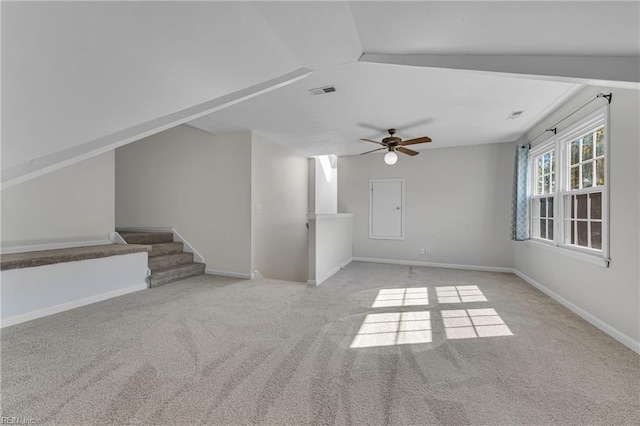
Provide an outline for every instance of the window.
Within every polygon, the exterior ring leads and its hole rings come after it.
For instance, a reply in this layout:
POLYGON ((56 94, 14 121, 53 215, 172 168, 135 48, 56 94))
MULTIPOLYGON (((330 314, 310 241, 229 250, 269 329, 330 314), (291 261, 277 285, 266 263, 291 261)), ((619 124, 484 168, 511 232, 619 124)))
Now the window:
POLYGON ((607 162, 607 108, 604 107, 566 130, 534 148, 530 152, 530 205, 531 235, 532 239, 555 246, 604 258, 608 257, 607 239, 608 235, 607 210, 608 201, 607 162))
POLYGON ((555 147, 537 156, 533 159, 534 181, 535 186, 531 200, 531 218, 532 216, 531 231, 533 236, 541 239, 550 240, 554 240, 554 209, 556 169, 556 162, 555 147))

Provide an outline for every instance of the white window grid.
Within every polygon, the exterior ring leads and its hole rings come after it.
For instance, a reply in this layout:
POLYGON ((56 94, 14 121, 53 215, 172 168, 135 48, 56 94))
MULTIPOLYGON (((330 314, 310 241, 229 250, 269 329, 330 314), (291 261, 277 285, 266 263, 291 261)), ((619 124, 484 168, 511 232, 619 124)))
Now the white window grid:
POLYGON ((557 216, 555 206, 556 191, 558 186, 558 158, 555 139, 550 139, 541 144, 530 152, 530 174, 531 178, 530 195, 530 226, 532 239, 549 244, 554 243, 555 229, 556 225, 554 220, 557 216), (540 163, 548 163, 549 165, 546 171, 544 167, 539 167, 540 163), (544 206, 544 215, 541 211, 541 205, 544 206), (544 182, 548 178, 548 184, 544 182))
MULTIPOLYGON (((609 173, 609 144, 608 107, 604 106, 569 128, 531 149, 529 157, 530 218, 533 240, 563 248, 608 259, 609 255, 609 223, 608 219, 609 173), (554 149, 556 154, 556 184, 553 192, 540 194, 537 190, 537 168, 536 159, 554 149), (589 133, 593 134, 593 158, 584 158, 580 149, 579 165, 580 173, 579 177, 580 187, 576 189, 570 189, 571 143, 589 133), (540 200, 553 198, 553 239, 542 238, 539 233, 539 221, 541 217, 539 209, 540 200), (592 177, 596 180, 595 160, 601 160, 604 165, 604 184, 596 184, 589 187, 583 186, 582 164, 594 163, 592 177), (586 218, 577 219, 571 218, 571 200, 576 201, 574 196, 587 194, 587 206, 588 210, 586 218), (588 245, 584 247, 571 242, 571 230, 577 235, 578 222, 587 222, 588 245), (592 218, 590 194, 601 193, 601 217, 592 218), (601 226, 601 248, 594 247, 591 237, 593 224, 601 226), (602 153, 596 153, 595 132, 603 128, 602 136, 604 141, 602 153)), ((577 204, 573 211, 577 211, 577 204)))

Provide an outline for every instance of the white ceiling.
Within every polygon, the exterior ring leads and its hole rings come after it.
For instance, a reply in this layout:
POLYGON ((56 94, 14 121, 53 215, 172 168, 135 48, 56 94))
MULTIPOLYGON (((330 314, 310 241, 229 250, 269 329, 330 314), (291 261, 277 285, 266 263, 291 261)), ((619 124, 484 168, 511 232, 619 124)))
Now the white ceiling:
POLYGON ((313 74, 306 79, 191 122, 192 126, 214 133, 222 133, 243 130, 255 130, 295 151, 308 156, 324 154, 350 155, 373 149, 375 145, 358 141, 359 138, 382 138, 387 128, 397 128, 399 136, 405 139, 426 135, 433 139, 432 143, 414 148, 438 148, 467 145, 514 141, 553 108, 581 87, 571 84, 514 78, 464 71, 399 66, 356 62, 337 66, 313 74), (308 89, 334 84, 336 93, 312 96, 308 89), (506 120, 510 113, 519 110, 525 111, 519 119, 506 120))
POLYGON ((235 93, 306 67, 316 71, 308 78, 191 123, 213 133, 252 128, 303 154, 352 154, 368 149, 356 138, 383 136, 378 129, 394 126, 404 138, 427 134, 434 138, 433 147, 509 141, 523 133, 544 113, 579 87, 572 84, 441 69, 358 63, 361 53, 518 54, 559 54, 638 55, 638 2, 277 2, 2 2, 2 173, 62 152, 74 155, 73 148, 118 135, 123 131, 235 93), (306 89, 335 83, 338 93, 312 98, 306 89), (508 113, 524 108, 523 118, 506 122, 508 113))
POLYGON ((260 3, 257 7, 298 60, 317 71, 306 79, 194 121, 190 125, 215 133, 243 130, 255 130, 299 153, 309 156, 323 154, 353 155, 376 147, 357 140, 362 137, 380 139, 388 127, 397 127, 399 136, 405 139, 428 134, 434 141, 417 149, 514 141, 544 116, 582 87, 578 84, 510 77, 504 75, 478 72, 356 62, 360 53, 423 54, 612 55, 639 55, 638 2, 424 2, 338 2, 260 3), (337 93, 311 97, 309 89, 331 84, 336 85, 337 93), (506 120, 510 112, 525 110, 520 119, 506 120))

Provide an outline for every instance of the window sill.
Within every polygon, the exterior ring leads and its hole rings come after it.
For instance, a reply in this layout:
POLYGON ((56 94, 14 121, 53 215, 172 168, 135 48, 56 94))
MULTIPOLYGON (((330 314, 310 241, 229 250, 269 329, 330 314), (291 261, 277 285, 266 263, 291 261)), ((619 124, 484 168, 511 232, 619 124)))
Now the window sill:
POLYGON ((527 245, 544 249, 554 253, 563 255, 587 262, 602 267, 609 267, 610 259, 598 256, 580 252, 568 248, 552 245, 552 244, 534 240, 527 240, 523 242, 527 245))

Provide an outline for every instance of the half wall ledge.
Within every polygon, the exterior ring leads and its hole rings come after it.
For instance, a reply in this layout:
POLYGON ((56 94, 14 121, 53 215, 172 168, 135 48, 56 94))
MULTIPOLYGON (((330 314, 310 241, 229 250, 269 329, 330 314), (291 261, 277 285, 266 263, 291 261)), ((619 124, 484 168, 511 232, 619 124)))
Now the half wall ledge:
POLYGON ((2 255, 0 261, 0 270, 5 271, 5 270, 20 269, 69 262, 123 255, 142 252, 149 252, 152 248, 147 245, 131 245, 108 244, 104 245, 99 245, 80 247, 17 253, 7 254, 2 255))

